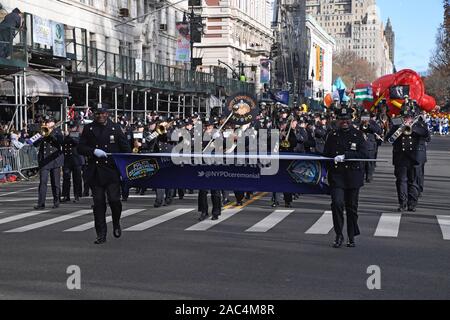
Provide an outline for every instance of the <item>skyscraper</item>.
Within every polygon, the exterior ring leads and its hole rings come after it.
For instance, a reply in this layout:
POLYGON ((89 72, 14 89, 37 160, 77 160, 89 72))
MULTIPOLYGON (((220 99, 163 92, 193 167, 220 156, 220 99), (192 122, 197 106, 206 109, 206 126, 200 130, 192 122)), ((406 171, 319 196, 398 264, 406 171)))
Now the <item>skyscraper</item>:
POLYGON ((392 28, 391 22, 389 18, 386 25, 385 32, 384 34, 388 43, 389 47, 389 56, 390 60, 394 63, 395 59, 395 34, 392 28))
MULTIPOLYGON (((390 57, 390 47, 391 43, 385 35, 384 25, 380 18, 378 7, 376 5, 376 0, 306 0, 307 12, 314 16, 327 33, 336 39, 337 47, 337 51, 349 50, 354 52, 369 62, 376 71, 378 77, 392 72, 393 66, 390 57)), ((391 25, 388 33, 393 40, 395 36, 391 25)))

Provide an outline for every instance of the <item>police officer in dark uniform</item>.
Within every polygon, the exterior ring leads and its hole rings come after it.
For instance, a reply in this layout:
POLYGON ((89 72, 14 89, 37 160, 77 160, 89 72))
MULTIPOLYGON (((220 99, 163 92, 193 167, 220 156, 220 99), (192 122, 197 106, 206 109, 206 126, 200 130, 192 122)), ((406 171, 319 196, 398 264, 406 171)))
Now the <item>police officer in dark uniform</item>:
POLYGON ((421 121, 414 122, 414 112, 408 106, 404 105, 401 112, 404 121, 402 125, 393 126, 386 136, 386 140, 390 142, 390 138, 394 139, 393 146, 393 163, 395 170, 396 183, 399 205, 398 211, 401 212, 407 210, 415 213, 417 205, 420 191, 419 178, 422 173, 422 166, 426 161, 426 143, 430 138, 430 134, 425 122, 421 121))
MULTIPOLYGON (((381 138, 382 132, 382 128, 378 125, 376 121, 372 120, 368 111, 364 111, 361 116, 360 129, 365 135, 367 142, 367 146, 369 159, 377 159, 378 140, 377 136, 381 138)), ((375 162, 367 162, 364 164, 365 170, 365 177, 367 183, 372 183, 373 177, 375 170, 375 162)))
MULTIPOLYGON (((199 190, 198 201, 198 210, 201 214, 199 220, 202 221, 206 219, 209 215, 209 211, 207 195, 208 195, 208 190, 199 190)), ((221 213, 221 206, 222 208, 221 199, 221 190, 210 190, 211 196, 211 200, 213 205, 212 214, 212 220, 218 220, 221 213)), ((213 136, 215 123, 217 122, 212 118, 205 120, 205 134, 210 135, 211 139, 213 136)), ((204 140, 203 145, 205 149, 209 142, 204 140)))
POLYGON ((324 152, 324 157, 334 158, 334 161, 327 165, 328 169, 328 180, 331 190, 333 222, 336 238, 333 247, 340 248, 343 242, 344 210, 346 211, 347 221, 348 247, 355 247, 355 236, 360 234, 357 222, 358 218, 359 189, 364 185, 364 168, 361 162, 345 162, 345 159, 368 159, 366 142, 362 132, 353 127, 352 122, 352 110, 344 105, 341 109, 337 110, 337 123, 338 129, 330 132, 325 143, 324 152))
POLYGON ((106 196, 111 209, 113 224, 113 233, 116 238, 120 237, 122 233, 120 225, 120 219, 122 211, 122 205, 120 197, 120 175, 113 159, 106 154, 109 153, 131 153, 131 148, 119 124, 114 123, 109 119, 108 110, 100 106, 94 113, 95 118, 94 122, 85 126, 79 143, 78 150, 80 154, 88 157, 88 165, 85 177, 93 190, 94 210, 95 226, 97 237, 95 244, 102 244, 106 242, 107 229, 106 218, 106 196))
POLYGON ((78 124, 71 120, 68 127, 69 133, 64 137, 63 146, 64 159, 63 176, 63 189, 62 194, 63 198, 61 202, 70 202, 70 191, 71 177, 73 177, 74 198, 74 202, 78 202, 82 194, 82 171, 81 169, 85 162, 84 157, 78 154, 77 146, 78 146, 80 138, 80 133, 78 130, 78 124))
POLYGON ((50 173, 50 176, 53 198, 53 209, 58 208, 60 203, 61 189, 60 185, 61 173, 61 168, 64 163, 64 156, 62 152, 62 145, 64 137, 60 128, 55 127, 55 120, 51 115, 44 118, 44 126, 48 133, 41 139, 34 143, 35 147, 39 146, 38 161, 40 173, 39 196, 37 206, 33 207, 36 209, 45 209, 45 204, 47 189, 48 177, 50 173))

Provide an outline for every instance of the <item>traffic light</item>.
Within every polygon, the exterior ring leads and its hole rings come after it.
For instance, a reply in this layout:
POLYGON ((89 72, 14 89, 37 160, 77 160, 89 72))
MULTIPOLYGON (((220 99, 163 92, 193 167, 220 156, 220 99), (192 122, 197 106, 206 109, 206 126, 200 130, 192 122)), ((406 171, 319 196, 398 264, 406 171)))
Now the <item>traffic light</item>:
POLYGON ((201 2, 203 1, 200 0, 190 0, 188 1, 188 5, 189 7, 196 6, 201 6, 201 2))
POLYGON ((191 17, 190 25, 191 29, 191 41, 194 43, 200 43, 203 33, 203 24, 202 17, 200 16, 195 15, 191 17))

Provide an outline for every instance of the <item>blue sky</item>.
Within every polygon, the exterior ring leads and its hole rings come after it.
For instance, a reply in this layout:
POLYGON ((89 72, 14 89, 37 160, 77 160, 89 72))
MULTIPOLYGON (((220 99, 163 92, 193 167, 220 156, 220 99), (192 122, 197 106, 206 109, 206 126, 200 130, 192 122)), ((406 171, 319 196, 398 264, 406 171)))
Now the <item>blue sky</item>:
POLYGON ((380 10, 381 16, 384 22, 390 17, 393 28, 396 34, 395 63, 397 70, 409 68, 419 72, 427 71, 430 58, 435 45, 435 37, 439 24, 443 22, 443 9, 442 0, 377 0, 377 4, 380 10))

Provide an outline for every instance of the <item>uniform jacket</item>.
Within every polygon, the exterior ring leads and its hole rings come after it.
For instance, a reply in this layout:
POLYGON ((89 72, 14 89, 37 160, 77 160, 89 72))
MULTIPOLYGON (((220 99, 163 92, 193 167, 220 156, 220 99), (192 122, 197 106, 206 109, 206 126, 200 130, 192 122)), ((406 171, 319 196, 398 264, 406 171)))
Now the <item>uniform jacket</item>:
POLYGON ((369 153, 370 158, 374 158, 378 147, 378 140, 380 140, 376 138, 376 135, 382 136, 382 129, 374 120, 370 120, 366 129, 363 128, 361 124, 360 129, 360 130, 364 133, 367 139, 367 146, 369 153))
MULTIPOLYGON (((412 134, 408 136, 403 134, 393 143, 393 166, 412 166, 424 164, 427 160, 426 151, 426 142, 430 140, 430 133, 425 123, 420 121, 415 124, 412 129, 412 134)), ((398 130, 400 126, 393 126, 386 136, 386 141, 398 130)))
POLYGON ((326 127, 320 126, 322 125, 317 125, 314 132, 315 142, 315 149, 316 153, 322 154, 324 149, 325 144, 325 140, 327 136, 327 131, 326 127))
POLYGON ((70 135, 65 137, 63 142, 62 149, 64 156, 64 167, 77 167, 85 165, 85 161, 84 157, 79 154, 77 148, 80 138, 75 136, 76 135, 70 135))
MULTIPOLYGON (((328 134, 324 149, 324 157, 334 158, 339 155, 345 155, 346 159, 368 159, 367 144, 362 133, 362 132, 352 127, 348 131, 338 130, 333 130, 328 134)), ((327 162, 328 176, 328 182, 332 188, 356 189, 364 186, 364 167, 361 162, 345 162, 336 164, 332 161, 327 162)))
POLYGON ((55 128, 49 136, 45 137, 34 143, 35 147, 39 147, 38 159, 39 169, 49 170, 52 169, 63 167, 64 163, 64 156, 62 152, 62 146, 64 138, 60 128, 55 128))
POLYGON ((124 133, 121 129, 120 125, 108 120, 105 126, 94 122, 85 126, 77 149, 80 155, 88 157, 88 165, 84 173, 84 177, 89 184, 103 186, 114 183, 120 183, 120 175, 114 161, 111 157, 103 158, 99 158, 95 157, 94 152, 95 149, 100 149, 108 153, 131 153, 131 148, 124 133))

